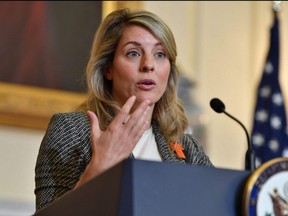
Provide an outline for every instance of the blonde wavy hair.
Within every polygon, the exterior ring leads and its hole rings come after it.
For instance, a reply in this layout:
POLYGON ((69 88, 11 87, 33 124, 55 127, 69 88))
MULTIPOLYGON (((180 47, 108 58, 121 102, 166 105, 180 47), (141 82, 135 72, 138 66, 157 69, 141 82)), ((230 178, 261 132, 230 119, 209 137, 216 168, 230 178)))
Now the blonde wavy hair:
POLYGON ((179 140, 188 126, 188 121, 185 115, 184 110, 177 95, 178 87, 179 73, 176 66, 176 59, 177 53, 175 39, 170 29, 159 17, 152 13, 147 11, 131 11, 128 9, 122 9, 110 13, 103 21, 96 32, 91 52, 90 58, 87 65, 86 71, 86 75, 88 91, 88 99, 77 110, 84 111, 90 110, 95 112, 99 120, 100 127, 103 131, 106 129, 120 109, 119 105, 113 100, 112 91, 112 83, 104 77, 104 72, 112 62, 114 57, 114 53, 122 35, 123 30, 126 26, 135 25, 143 27, 150 31, 164 46, 167 50, 171 67, 167 87, 162 97, 155 105, 153 113, 152 120, 159 124, 160 130, 168 141, 179 140))

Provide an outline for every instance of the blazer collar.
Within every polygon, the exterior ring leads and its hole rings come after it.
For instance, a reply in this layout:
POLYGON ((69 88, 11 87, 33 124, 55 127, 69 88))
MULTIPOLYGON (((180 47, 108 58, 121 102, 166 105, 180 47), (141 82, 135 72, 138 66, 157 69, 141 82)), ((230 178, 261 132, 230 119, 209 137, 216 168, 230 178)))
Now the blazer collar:
POLYGON ((182 159, 177 157, 171 150, 164 136, 160 131, 160 128, 158 123, 154 120, 152 120, 152 129, 154 134, 158 149, 163 160, 164 161, 169 162, 184 163, 186 162, 182 159))

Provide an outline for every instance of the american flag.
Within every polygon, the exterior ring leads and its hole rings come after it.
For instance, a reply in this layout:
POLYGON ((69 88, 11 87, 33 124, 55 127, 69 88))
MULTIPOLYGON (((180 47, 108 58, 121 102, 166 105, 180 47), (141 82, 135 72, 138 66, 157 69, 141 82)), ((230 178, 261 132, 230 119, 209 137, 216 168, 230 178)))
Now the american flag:
POLYGON ((270 46, 264 69, 262 77, 258 87, 257 99, 254 116, 254 123, 252 131, 252 144, 255 151, 256 161, 256 166, 258 166, 269 160, 279 157, 288 156, 288 144, 287 127, 284 100, 282 95, 278 77, 279 77, 279 21, 276 13, 275 13, 273 25, 270 31, 270 46))

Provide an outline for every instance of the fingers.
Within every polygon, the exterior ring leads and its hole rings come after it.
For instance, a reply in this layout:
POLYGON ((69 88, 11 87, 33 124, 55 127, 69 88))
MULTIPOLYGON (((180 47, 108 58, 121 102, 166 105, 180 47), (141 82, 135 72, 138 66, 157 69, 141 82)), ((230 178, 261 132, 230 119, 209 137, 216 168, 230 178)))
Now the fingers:
POLYGON ((127 101, 122 108, 123 111, 129 113, 136 100, 136 95, 135 97, 134 95, 130 97, 127 101))
POLYGON ((148 115, 150 109, 149 102, 150 101, 143 101, 132 113, 131 110, 132 106, 132 101, 127 102, 123 107, 116 118, 119 118, 119 122, 121 119, 122 129, 122 134, 125 138, 126 140, 130 140, 131 147, 134 147, 143 134, 146 129, 148 129, 148 125, 151 121, 151 116, 148 115))
POLYGON ((90 121, 91 131, 91 139, 94 140, 98 139, 101 134, 101 132, 98 119, 95 113, 91 111, 87 111, 87 115, 90 121))
POLYGON ((120 113, 117 116, 115 120, 119 123, 120 121, 122 124, 126 124, 128 121, 130 117, 130 111, 134 104, 136 100, 136 96, 131 96, 126 102, 121 109, 120 113))
MULTIPOLYGON (((91 127, 91 138, 92 154, 90 164, 91 168, 91 173, 99 172, 104 170, 112 166, 112 165, 129 156, 142 135, 147 127, 148 123, 151 119, 151 116, 148 118, 150 111, 149 101, 145 101, 140 104, 133 112, 131 110, 136 100, 136 96, 131 96, 127 101, 121 109, 120 111, 105 131, 101 131, 98 119, 94 112, 87 111, 87 115, 89 119, 91 127)), ((90 171, 88 169, 88 175, 90 171)))
POLYGON ((90 121, 91 126, 91 130, 93 131, 95 130, 99 130, 99 122, 97 117, 95 113, 91 111, 87 111, 87 115, 90 121))
POLYGON ((140 104, 140 105, 131 115, 128 122, 126 124, 130 129, 130 134, 135 136, 136 138, 140 138, 144 132, 148 127, 147 127, 150 122, 151 119, 148 117, 148 113, 150 109, 150 107, 147 102, 144 102, 140 104))
POLYGON ((122 122, 123 125, 127 123, 129 120, 131 116, 130 115, 129 113, 126 117, 125 119, 124 117, 124 120, 122 122))
MULTIPOLYGON (((149 106, 149 101, 145 101, 140 104, 135 110, 132 114, 131 110, 136 100, 136 96, 131 96, 126 102, 121 109, 109 127, 112 131, 117 130, 115 129, 119 130, 119 126, 125 126, 126 129, 130 129, 135 127, 136 125, 136 130, 142 129, 143 126, 145 126, 145 119, 149 120, 146 122, 150 122, 150 118, 147 118, 146 115, 150 107, 149 106)), ((91 131, 93 136, 90 137, 94 138, 94 140, 100 136, 102 131, 100 129, 99 122, 97 117, 94 112, 88 111, 87 110, 87 114, 90 121, 91 127, 91 131)))
MULTIPOLYGON (((145 115, 149 106, 149 101, 145 101, 140 104, 135 110, 132 114, 131 111, 131 110, 136 100, 136 98, 135 96, 131 96, 123 106, 118 114, 115 119, 115 123, 117 126, 117 127, 121 124, 126 126, 127 127, 130 125, 131 128, 139 119, 145 115), (131 121, 131 119, 133 116, 133 121, 131 121)), ((143 126, 143 122, 138 122, 141 123, 143 126)))

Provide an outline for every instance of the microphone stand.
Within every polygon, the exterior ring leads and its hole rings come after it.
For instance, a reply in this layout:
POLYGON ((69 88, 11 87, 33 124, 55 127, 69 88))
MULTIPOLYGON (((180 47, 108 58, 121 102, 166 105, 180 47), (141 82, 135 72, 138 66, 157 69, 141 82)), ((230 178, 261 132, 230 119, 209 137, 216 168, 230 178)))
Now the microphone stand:
POLYGON ((228 116, 233 119, 241 125, 241 126, 244 130, 246 135, 248 146, 248 148, 245 155, 245 170, 249 170, 254 171, 255 169, 255 153, 252 147, 252 145, 247 131, 244 125, 237 119, 228 113, 224 110, 223 109, 223 113, 224 113, 228 116))

